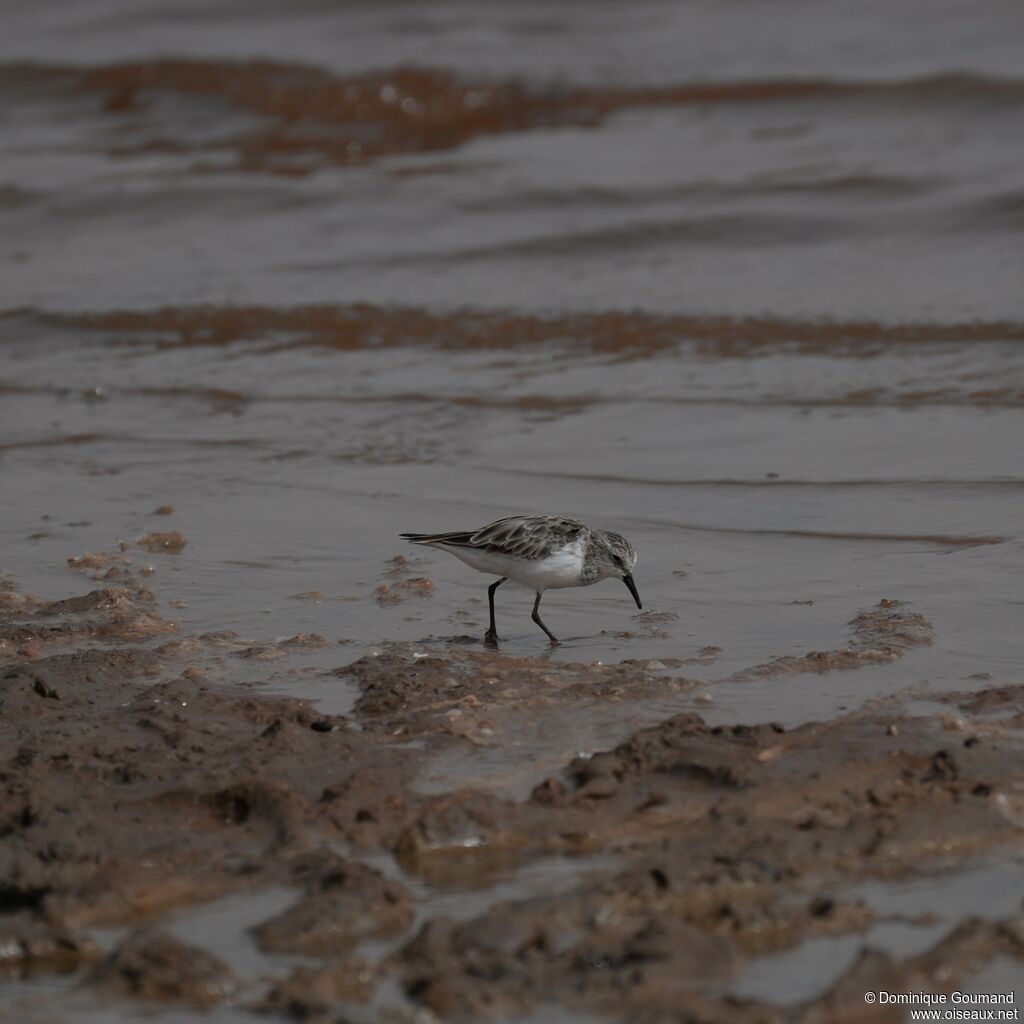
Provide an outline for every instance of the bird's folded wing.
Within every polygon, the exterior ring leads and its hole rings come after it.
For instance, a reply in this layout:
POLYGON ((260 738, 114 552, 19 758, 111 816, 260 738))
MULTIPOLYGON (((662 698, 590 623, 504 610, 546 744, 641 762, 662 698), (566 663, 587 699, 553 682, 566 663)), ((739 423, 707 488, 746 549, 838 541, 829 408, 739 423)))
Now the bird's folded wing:
MULTIPOLYGON (((582 524, 574 520, 557 517, 526 516, 499 520, 474 533, 469 539, 468 546, 528 560, 542 559, 576 539, 584 528, 582 524)), ((458 540, 445 542, 459 544, 458 540)))

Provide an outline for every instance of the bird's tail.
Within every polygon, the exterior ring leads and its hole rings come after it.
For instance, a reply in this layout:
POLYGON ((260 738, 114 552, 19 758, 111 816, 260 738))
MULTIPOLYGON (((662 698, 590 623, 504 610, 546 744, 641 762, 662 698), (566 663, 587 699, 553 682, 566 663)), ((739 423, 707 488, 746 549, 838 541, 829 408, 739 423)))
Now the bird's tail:
POLYGON ((466 544, 472 536, 472 532, 454 532, 440 534, 400 533, 400 537, 413 543, 430 545, 439 543, 460 544, 466 544))

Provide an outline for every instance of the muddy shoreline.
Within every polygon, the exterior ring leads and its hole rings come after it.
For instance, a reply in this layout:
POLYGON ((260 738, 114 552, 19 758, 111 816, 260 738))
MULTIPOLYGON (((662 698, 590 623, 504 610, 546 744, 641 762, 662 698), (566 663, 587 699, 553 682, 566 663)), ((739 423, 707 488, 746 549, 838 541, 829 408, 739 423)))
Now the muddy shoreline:
POLYGON ((248 1024, 260 1020, 339 1024, 897 1021, 901 1010, 863 1000, 866 991, 1024 991, 1023 676, 1020 412, 1024 398, 1021 296, 1024 7, 994 0, 732 3, 292 3, 39 0, 6 13, 0 48, 0 1017, 15 1024, 248 1024), (502 586, 498 652, 483 649, 488 581, 442 553, 403 544, 401 533, 470 529, 510 514, 564 513, 630 538, 643 611, 614 583, 547 594, 544 618, 563 643, 551 650, 530 616, 533 594, 502 586))
MULTIPOLYGON (((3 595, 0 747, 3 968, 8 984, 62 975, 80 1007, 102 999, 198 1007, 221 1005, 300 1021, 508 1019, 554 1005, 607 1020, 900 1020, 894 1008, 865 1006, 863 990, 953 992, 994 962, 1024 962, 1024 925, 1015 906, 990 919, 959 911, 928 947, 902 958, 872 947, 867 935, 884 924, 927 930, 936 915, 908 915, 849 893, 858 885, 912 881, 1020 855, 1022 822, 1024 685, 972 689, 943 696, 944 714, 915 715, 896 698, 794 729, 770 723, 712 727, 691 711, 638 730, 612 749, 579 755, 537 781, 526 799, 511 799, 479 787, 427 794, 416 782, 429 758, 459 750, 508 744, 547 717, 573 715, 594 702, 626 702, 699 687, 686 665, 552 663, 460 645, 394 645, 336 670, 362 694, 349 715, 324 715, 304 700, 263 696, 216 679, 223 660, 328 644, 323 637, 299 636, 255 646, 228 634, 180 635, 124 556, 97 576, 117 570, 118 583, 54 603, 20 593, 9 580, 3 595), (261 953, 303 958, 291 968, 240 978, 215 951, 184 943, 162 927, 176 913, 234 895, 253 901, 282 888, 292 895, 287 907, 252 925, 249 939, 261 953), (865 936, 862 954, 804 1001, 743 998, 733 988, 751 963, 822 939, 865 936), (493 901, 463 921, 430 910, 436 894, 469 881, 477 889, 552 856, 577 862, 576 877, 543 893, 493 901)), ((931 643, 931 624, 898 601, 887 600, 853 618, 850 646, 751 668, 750 674, 851 672, 931 643)), ((30 994, 7 1008, 8 1019, 32 1020, 47 1000, 30 994)))

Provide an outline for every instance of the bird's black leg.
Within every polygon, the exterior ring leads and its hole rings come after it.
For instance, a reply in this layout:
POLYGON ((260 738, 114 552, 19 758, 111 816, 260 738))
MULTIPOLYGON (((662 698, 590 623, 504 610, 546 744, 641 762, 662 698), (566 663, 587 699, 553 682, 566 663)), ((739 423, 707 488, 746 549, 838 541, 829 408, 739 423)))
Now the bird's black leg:
POLYGON ((545 625, 541 619, 538 611, 541 598, 541 593, 537 592, 532 614, 532 619, 546 634, 549 638, 551 644, 555 645, 560 644, 558 640, 545 625))
POLYGON ((501 578, 491 585, 488 590, 490 617, 490 625, 484 637, 485 643, 495 645, 499 639, 496 632, 494 600, 495 592, 500 585, 508 580, 505 578, 501 578))

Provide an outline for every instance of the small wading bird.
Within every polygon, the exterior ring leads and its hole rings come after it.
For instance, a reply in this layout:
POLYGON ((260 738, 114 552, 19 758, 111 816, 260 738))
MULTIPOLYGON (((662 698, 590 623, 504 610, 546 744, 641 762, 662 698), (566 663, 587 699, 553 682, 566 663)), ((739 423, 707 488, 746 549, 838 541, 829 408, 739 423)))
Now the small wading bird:
POLYGON ((475 531, 432 534, 405 533, 400 535, 411 542, 438 548, 448 552, 477 570, 501 577, 488 587, 490 623, 484 639, 490 646, 497 643, 494 602, 496 588, 508 580, 531 589, 536 595, 531 619, 548 635, 552 645, 559 642, 538 615, 542 592, 547 589, 587 586, 611 577, 622 579, 639 608, 643 608, 631 573, 637 561, 636 551, 624 538, 613 532, 594 528, 574 519, 557 516, 508 516, 475 531))

